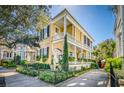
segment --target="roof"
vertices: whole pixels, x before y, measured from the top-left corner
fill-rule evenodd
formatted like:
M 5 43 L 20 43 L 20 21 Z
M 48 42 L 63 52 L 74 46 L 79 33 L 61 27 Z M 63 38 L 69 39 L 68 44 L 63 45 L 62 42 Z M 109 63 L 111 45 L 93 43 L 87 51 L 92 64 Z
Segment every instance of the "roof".
M 53 20 L 57 17 L 61 15 L 61 14 L 65 12 L 66 13 L 70 16 L 71 16 L 72 19 L 83 29 L 90 38 L 94 41 L 94 40 L 91 36 L 90 34 L 89 36 L 89 34 L 78 22 L 69 12 L 66 8 L 54 17 L 51 19 Z

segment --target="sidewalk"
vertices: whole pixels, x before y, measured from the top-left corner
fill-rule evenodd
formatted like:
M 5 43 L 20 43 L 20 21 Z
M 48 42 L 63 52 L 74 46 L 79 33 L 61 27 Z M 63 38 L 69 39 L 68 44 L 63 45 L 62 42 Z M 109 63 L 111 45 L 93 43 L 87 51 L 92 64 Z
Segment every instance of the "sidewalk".
M 54 87 L 52 85 L 40 80 L 36 77 L 32 77 L 25 75 L 19 73 L 13 70 L 9 70 L 5 68 L 1 67 L 0 68 L 0 76 L 4 77 L 3 76 L 5 77 L 6 85 L 8 87 Z
M 55 85 L 58 87 L 107 87 L 107 82 L 108 84 L 107 80 L 108 81 L 107 75 L 104 71 L 100 70 L 92 70 L 78 77 L 73 78 L 60 83 L 60 84 Z

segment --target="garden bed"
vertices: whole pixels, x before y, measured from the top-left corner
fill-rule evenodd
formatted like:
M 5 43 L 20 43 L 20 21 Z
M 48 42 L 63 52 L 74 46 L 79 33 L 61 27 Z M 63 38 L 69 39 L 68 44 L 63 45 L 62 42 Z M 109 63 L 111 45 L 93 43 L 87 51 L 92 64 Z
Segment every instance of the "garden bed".
M 67 80 L 67 79 L 81 75 L 90 70 L 91 69 L 82 69 L 84 70 L 70 71 L 66 72 L 62 71 L 42 71 L 40 72 L 38 77 L 40 78 L 38 79 L 54 84 L 56 84 L 63 81 Z
M 18 66 L 16 69 L 16 71 L 21 73 L 24 74 L 31 76 L 33 76 L 33 77 L 38 75 L 38 71 L 36 70 L 34 70 L 25 66 Z
M 83 69 L 75 71 L 67 71 L 69 72 L 61 71 L 52 71 L 48 69 L 46 70 L 42 69 L 36 70 L 30 66 L 29 67 L 27 66 L 18 66 L 16 69 L 17 72 L 31 76 L 34 76 L 32 77 L 37 76 L 38 76 L 39 79 L 49 83 L 56 84 L 60 82 L 64 81 L 72 77 L 78 76 L 86 72 L 87 71 L 91 70 L 89 69 Z

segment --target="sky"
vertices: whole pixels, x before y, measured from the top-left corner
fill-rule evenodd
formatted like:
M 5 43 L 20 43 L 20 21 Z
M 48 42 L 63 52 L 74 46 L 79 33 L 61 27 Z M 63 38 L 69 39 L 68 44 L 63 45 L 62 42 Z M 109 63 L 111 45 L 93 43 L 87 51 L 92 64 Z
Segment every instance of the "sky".
M 107 39 L 113 38 L 114 40 L 114 25 L 115 19 L 114 15 L 113 15 L 111 10 L 111 6 L 103 5 L 80 5 L 76 6 L 74 5 L 70 5 L 68 6 L 52 6 L 51 11 L 50 9 L 51 15 L 52 17 L 56 16 L 59 13 L 66 8 L 70 13 L 80 24 L 94 39 L 95 40 L 94 45 L 96 45 L 101 42 Z

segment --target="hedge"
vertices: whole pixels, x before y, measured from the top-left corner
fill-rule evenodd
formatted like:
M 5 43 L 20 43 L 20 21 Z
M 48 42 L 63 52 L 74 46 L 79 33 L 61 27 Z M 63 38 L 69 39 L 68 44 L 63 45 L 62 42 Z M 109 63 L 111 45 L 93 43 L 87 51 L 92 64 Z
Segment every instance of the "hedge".
M 54 84 L 56 84 L 65 80 L 69 78 L 77 76 L 82 74 L 86 72 L 87 71 L 89 71 L 89 69 L 85 69 L 85 71 L 83 68 L 82 70 L 74 71 L 67 71 L 69 72 L 61 71 L 54 71 L 46 70 L 48 71 L 44 70 L 46 71 L 40 71 L 39 76 L 38 76 L 40 80 L 41 80 Z
M 24 66 L 18 66 L 16 69 L 16 71 L 21 73 L 24 74 L 31 76 L 33 76 L 33 77 L 38 75 L 38 72 L 35 70 L 28 68 Z
M 120 79 L 124 79 L 124 70 L 115 69 L 114 71 L 117 78 Z
M 36 63 L 32 64 L 29 64 L 29 66 L 35 69 L 50 69 L 50 65 L 48 64 Z
M 97 63 L 93 62 L 91 62 L 91 69 L 98 69 L 99 68 Z
M 10 60 L 2 60 L 1 62 L 1 66 L 8 68 L 12 67 L 16 67 L 16 63 L 15 65 L 14 61 Z
M 41 80 L 51 83 L 55 84 L 63 81 L 69 78 L 74 76 L 74 73 L 72 72 L 68 72 L 60 71 L 62 72 L 54 71 L 40 71 L 39 78 Z

